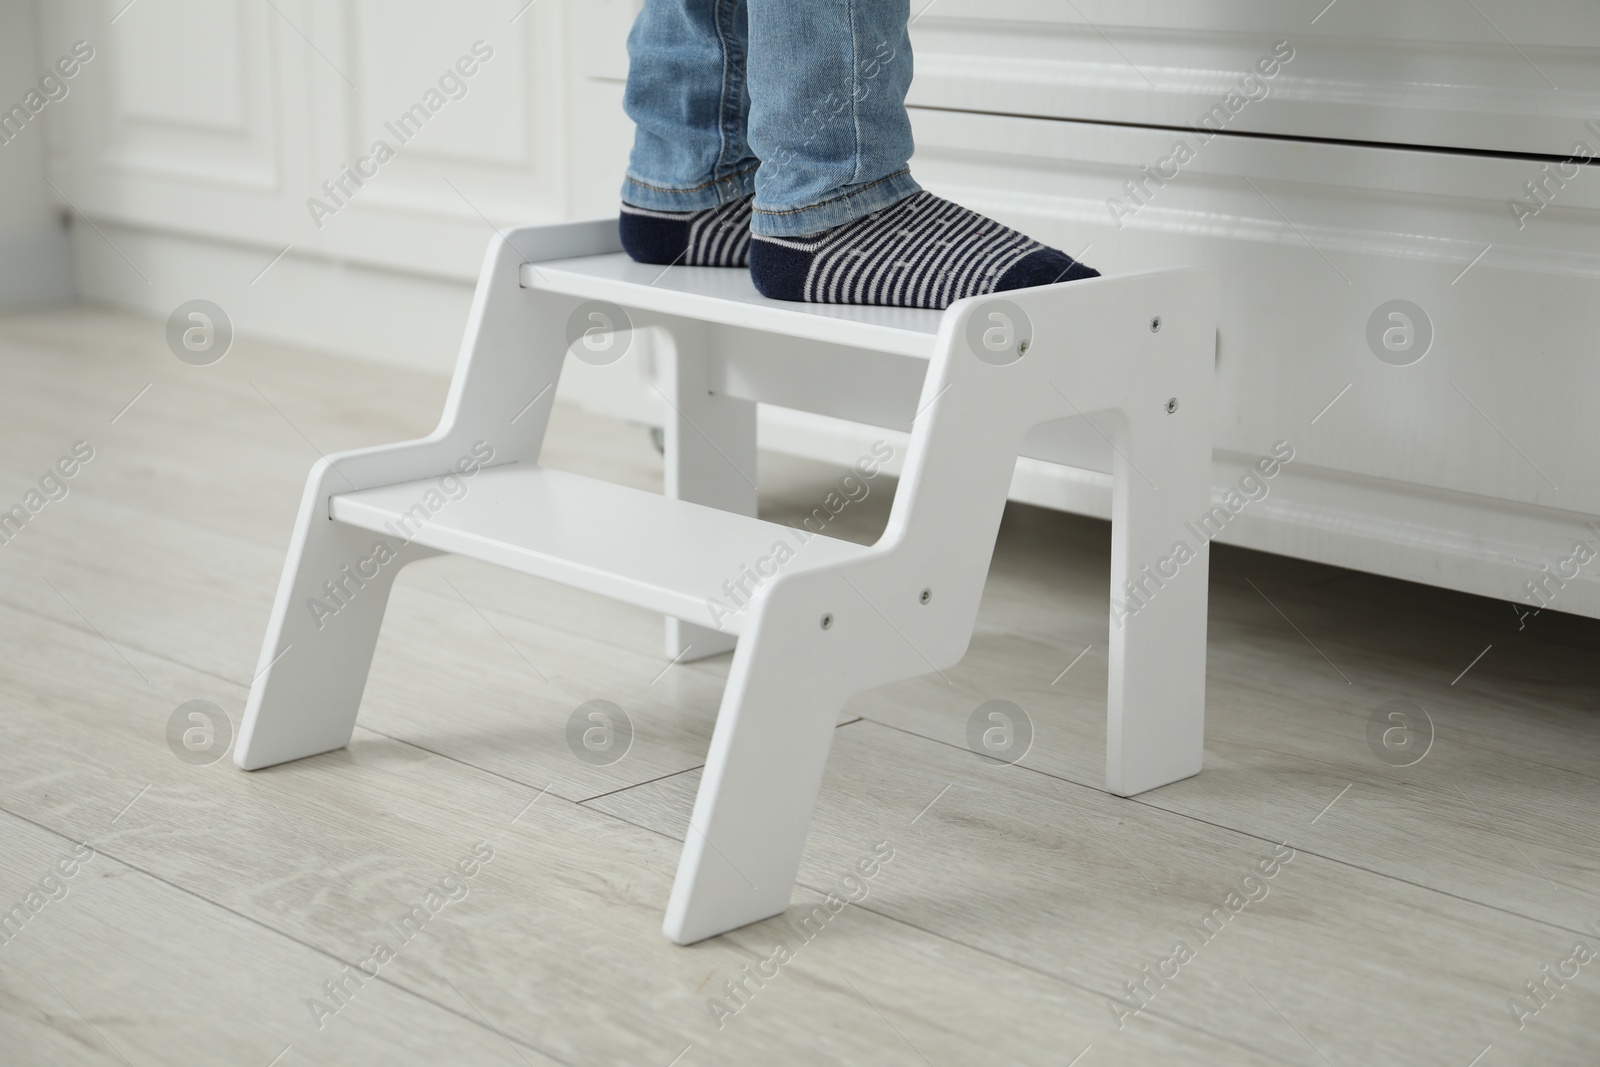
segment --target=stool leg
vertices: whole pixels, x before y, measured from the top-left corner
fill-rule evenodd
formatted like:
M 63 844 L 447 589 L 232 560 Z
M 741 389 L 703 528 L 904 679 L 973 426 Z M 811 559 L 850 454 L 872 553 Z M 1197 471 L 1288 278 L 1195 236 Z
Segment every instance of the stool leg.
M 1028 429 L 1061 418 L 1086 418 L 1103 438 L 1111 430 L 1113 495 L 1107 742 L 1107 789 L 1126 797 L 1194 775 L 1202 766 L 1209 542 L 1197 527 L 1210 508 L 1213 384 L 1216 349 L 1214 282 L 1202 271 L 1179 269 L 1015 291 L 1011 301 L 975 301 L 941 333 L 952 347 L 935 360 L 923 397 L 928 414 L 917 429 L 930 432 L 929 453 L 944 449 L 951 433 L 973 452 L 978 428 L 996 428 L 1008 420 Z M 978 354 L 975 331 L 988 321 L 1002 322 L 1032 331 L 1029 352 L 993 366 Z M 992 471 L 976 481 L 976 466 L 946 464 L 969 483 L 947 487 L 972 498 L 997 480 Z M 933 513 L 954 513 L 948 503 Z
M 1107 789 L 1114 794 L 1127 797 L 1199 773 L 1203 756 L 1209 543 L 1194 531 L 1210 505 L 1211 459 L 1209 405 L 1195 404 L 1193 412 L 1124 414 L 1113 471 L 1110 656 L 1108 687 Z
M 664 933 L 677 944 L 689 944 L 783 912 L 789 904 L 843 696 L 827 684 L 829 672 L 804 653 L 800 636 L 782 633 L 801 621 L 792 617 L 747 633 L 736 652 L 667 909 Z
M 234 760 L 243 768 L 255 769 L 343 747 L 350 739 L 393 579 L 405 564 L 438 553 L 406 542 L 404 533 L 380 534 L 334 522 L 329 515 L 331 495 L 444 475 L 488 445 L 495 463 L 537 460 L 566 351 L 560 328 L 572 308 L 570 299 L 521 289 L 518 270 L 529 253 L 572 254 L 572 248 L 613 239 L 614 226 L 606 230 L 587 225 L 496 236 L 489 245 L 469 316 L 467 331 L 439 428 L 428 438 L 334 455 L 318 462 L 308 480 L 269 623 L 266 641 L 249 697 Z M 373 552 L 381 541 L 393 556 Z
M 342 479 L 323 461 L 312 473 L 270 619 L 258 672 L 251 689 L 234 758 L 239 767 L 252 770 L 340 748 L 350 740 L 392 584 L 404 565 L 437 552 L 392 537 L 335 522 L 317 511 L 328 499 L 322 483 L 339 484 Z M 381 542 L 387 551 L 374 551 Z
M 657 332 L 663 338 L 661 395 L 669 402 L 665 418 L 665 495 L 743 515 L 758 514 L 756 403 L 711 393 L 706 332 L 702 323 L 677 322 Z M 686 662 L 707 658 L 734 649 L 735 637 L 712 628 L 670 618 L 666 620 L 666 656 Z M 730 561 L 729 579 L 738 579 L 737 565 L 754 561 Z

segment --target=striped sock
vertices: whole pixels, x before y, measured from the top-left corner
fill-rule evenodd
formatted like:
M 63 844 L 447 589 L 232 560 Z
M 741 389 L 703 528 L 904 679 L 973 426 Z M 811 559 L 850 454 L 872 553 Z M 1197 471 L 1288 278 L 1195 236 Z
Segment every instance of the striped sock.
M 619 220 L 621 243 L 629 255 L 638 262 L 664 265 L 741 267 L 746 265 L 750 240 L 749 224 L 752 211 L 752 197 L 746 197 L 712 208 L 686 212 L 663 211 L 643 208 L 623 203 Z
M 759 292 L 771 298 L 806 302 L 864 304 L 942 309 L 963 297 L 1100 276 L 1090 267 L 981 215 L 924 191 L 872 214 L 825 232 L 800 238 L 754 237 L 749 255 L 752 278 Z

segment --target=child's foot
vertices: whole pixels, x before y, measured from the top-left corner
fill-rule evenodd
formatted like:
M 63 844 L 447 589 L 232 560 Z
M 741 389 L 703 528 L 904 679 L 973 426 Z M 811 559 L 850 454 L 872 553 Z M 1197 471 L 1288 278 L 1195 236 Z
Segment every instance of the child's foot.
M 666 265 L 741 267 L 747 265 L 749 244 L 752 197 L 747 197 L 713 208 L 687 212 L 672 212 L 641 208 L 623 202 L 619 222 L 620 239 L 625 251 L 637 262 Z
M 767 297 L 794 301 L 883 305 L 942 309 L 963 297 L 1100 276 L 1097 271 L 992 220 L 924 191 L 870 215 L 825 232 L 798 238 L 754 237 L 749 254 L 751 276 L 758 290 Z

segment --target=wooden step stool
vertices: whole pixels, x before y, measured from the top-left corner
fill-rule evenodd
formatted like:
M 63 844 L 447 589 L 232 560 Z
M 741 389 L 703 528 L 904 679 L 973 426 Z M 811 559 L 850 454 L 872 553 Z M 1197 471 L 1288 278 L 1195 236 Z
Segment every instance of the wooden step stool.
M 445 551 L 464 554 L 668 615 L 668 654 L 711 655 L 737 645 L 665 919 L 666 936 L 684 945 L 780 913 L 788 906 L 837 717 L 853 693 L 956 665 L 968 648 L 1019 449 L 1030 428 L 1056 420 L 1099 415 L 1115 450 L 1110 588 L 1114 605 L 1141 589 L 1135 614 L 1114 610 L 1110 638 L 1106 788 L 1128 796 L 1198 773 L 1202 764 L 1207 586 L 1206 549 L 1157 587 L 1144 576 L 1210 505 L 1214 311 L 1208 278 L 1191 269 L 1074 282 L 960 301 L 944 312 L 781 303 L 759 297 L 744 270 L 639 266 L 619 251 L 615 219 L 512 230 L 491 241 L 440 427 L 421 440 L 335 454 L 314 465 L 306 487 L 234 759 L 253 770 L 339 748 L 349 743 L 393 578 L 403 564 Z M 707 604 L 726 597 L 722 584 L 794 531 L 756 518 L 756 402 L 848 415 L 870 396 L 902 413 L 912 437 L 885 534 L 871 547 L 815 535 L 733 616 L 713 618 Z M 568 349 L 613 343 L 617 308 L 656 347 L 669 404 L 665 496 L 538 466 L 539 452 Z M 375 532 L 393 537 L 394 559 L 362 567 L 360 588 L 325 629 L 312 605 L 372 554 Z M 484 440 L 494 452 L 462 498 L 434 509 L 427 494 Z M 600 334 L 569 338 L 571 323 Z

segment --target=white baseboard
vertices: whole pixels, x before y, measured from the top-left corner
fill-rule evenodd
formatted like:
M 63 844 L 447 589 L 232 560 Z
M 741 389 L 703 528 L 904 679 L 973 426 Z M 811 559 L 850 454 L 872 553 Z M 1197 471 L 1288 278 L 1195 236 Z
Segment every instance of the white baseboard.
M 448 375 L 454 366 L 464 331 L 472 293 L 472 284 L 299 255 L 292 249 L 274 264 L 279 248 L 263 248 L 97 223 L 102 234 L 80 222 L 72 227 L 72 251 L 80 296 L 164 319 L 182 302 L 202 297 L 225 309 L 237 334 L 347 354 L 393 365 Z
M 98 222 L 100 232 L 80 222 L 72 228 L 72 256 L 81 297 L 164 319 L 180 304 L 195 297 L 211 300 L 227 311 L 236 333 L 448 376 L 454 368 L 465 331 L 473 289 L 472 283 L 298 255 L 293 249 L 273 263 L 278 250 Z M 659 396 L 644 386 L 654 364 L 647 343 L 618 363 L 600 368 L 569 359 L 558 392 L 559 399 L 601 414 L 647 424 L 661 424 Z

